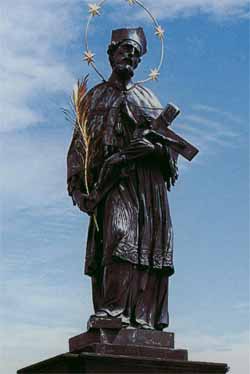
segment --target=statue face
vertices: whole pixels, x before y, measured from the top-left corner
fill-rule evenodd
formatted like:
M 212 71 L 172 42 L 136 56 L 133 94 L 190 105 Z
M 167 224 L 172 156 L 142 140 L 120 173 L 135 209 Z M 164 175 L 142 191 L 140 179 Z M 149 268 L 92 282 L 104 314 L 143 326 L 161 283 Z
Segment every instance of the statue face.
M 139 48 L 135 42 L 131 41 L 123 41 L 125 42 L 121 43 L 113 53 L 112 58 L 112 67 L 114 71 L 120 75 L 125 78 L 130 78 L 134 75 L 134 71 L 137 67 L 141 60 L 140 59 L 140 53 Z

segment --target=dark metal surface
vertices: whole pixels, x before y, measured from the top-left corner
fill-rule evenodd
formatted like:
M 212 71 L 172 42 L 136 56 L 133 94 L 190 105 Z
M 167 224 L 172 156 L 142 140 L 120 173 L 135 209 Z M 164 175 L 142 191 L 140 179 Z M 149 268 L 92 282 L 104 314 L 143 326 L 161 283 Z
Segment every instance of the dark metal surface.
M 161 330 L 168 325 L 168 277 L 174 273 L 173 256 L 173 232 L 167 196 L 167 192 L 175 183 L 178 176 L 176 161 L 179 153 L 189 159 L 193 158 L 196 151 L 192 146 L 167 128 L 180 112 L 172 103 L 164 110 L 155 95 L 149 90 L 139 85 L 133 86 L 131 79 L 140 61 L 140 55 L 146 51 L 146 39 L 142 29 L 121 29 L 112 33 L 112 43 L 109 49 L 109 56 L 112 67 L 112 74 L 109 80 L 91 89 L 83 99 L 82 110 L 86 115 L 88 136 L 90 140 L 88 154 L 81 148 L 80 133 L 75 131 L 68 155 L 68 189 L 74 203 L 83 211 L 91 215 L 86 252 L 85 273 L 92 276 L 93 300 L 96 317 L 121 318 L 124 326 L 130 325 L 141 328 Z M 89 195 L 84 184 L 83 163 L 87 156 L 87 178 L 90 189 Z M 141 46 L 141 54 L 137 48 L 128 39 L 138 42 Z M 93 213 L 98 224 L 98 230 L 93 218 Z
M 162 374 L 225 374 L 230 370 L 226 364 L 216 363 L 195 362 L 182 360 L 168 359 L 155 359 L 147 357 L 137 357 L 121 355 L 87 353 L 85 352 L 80 354 L 64 354 L 36 364 L 18 371 L 18 374 L 30 374 L 41 373 L 45 374 L 52 373 L 60 374 L 64 373 L 69 374 L 77 373 L 86 374 L 94 374 L 98 373 L 102 374 L 106 373 L 125 374 L 139 373 Z
M 141 27 L 137 28 L 133 28 L 125 29 L 125 28 L 114 30 L 112 31 L 111 44 L 116 45 L 124 41 L 130 41 L 134 42 L 138 45 L 141 55 L 144 55 L 147 51 L 147 43 L 144 31 Z
M 85 351 L 85 348 L 94 344 L 111 344 L 123 346 L 130 346 L 153 347 L 173 349 L 175 348 L 174 341 L 174 334 L 169 332 L 165 332 L 153 330 L 136 329 L 114 328 L 99 328 L 95 327 L 87 332 L 71 338 L 69 340 L 69 351 L 72 353 L 77 353 Z

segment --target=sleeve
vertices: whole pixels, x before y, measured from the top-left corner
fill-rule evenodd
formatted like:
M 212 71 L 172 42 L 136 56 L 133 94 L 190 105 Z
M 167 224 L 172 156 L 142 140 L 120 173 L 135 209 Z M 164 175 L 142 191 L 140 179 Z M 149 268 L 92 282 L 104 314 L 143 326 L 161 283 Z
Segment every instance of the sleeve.
M 71 196 L 75 206 L 77 203 L 74 198 L 74 192 L 77 191 L 84 193 L 86 193 L 86 189 L 84 186 L 84 162 L 85 154 L 83 146 L 81 140 L 80 136 L 79 131 L 75 128 L 72 139 L 69 149 L 67 157 L 67 184 L 69 196 Z
M 87 207 L 85 206 L 86 198 L 92 190 L 96 180 L 96 174 L 101 164 L 100 157 L 101 148 L 98 142 L 100 137 L 95 137 L 92 135 L 97 133 L 98 122 L 93 114 L 95 108 L 91 108 L 91 101 L 95 90 L 90 90 L 82 104 L 81 112 L 86 112 L 87 120 L 87 134 L 88 138 L 87 142 L 88 146 L 86 151 L 86 142 L 76 123 L 71 142 L 67 156 L 67 183 L 68 193 L 71 197 L 74 205 L 76 205 L 83 211 L 88 211 Z M 87 158 L 87 175 L 85 172 L 85 168 L 86 156 Z

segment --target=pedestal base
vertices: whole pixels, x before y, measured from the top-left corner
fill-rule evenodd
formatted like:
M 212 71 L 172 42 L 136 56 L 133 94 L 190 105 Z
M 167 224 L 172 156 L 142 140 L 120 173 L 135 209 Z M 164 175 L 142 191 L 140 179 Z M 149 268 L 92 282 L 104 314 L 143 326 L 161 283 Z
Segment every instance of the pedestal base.
M 91 353 L 72 354 L 68 353 L 37 364 L 18 371 L 18 374 L 46 374 L 50 373 L 63 374 L 74 374 L 78 373 L 85 374 L 104 374 L 108 373 L 119 374 L 123 374 L 127 373 L 132 374 L 136 373 L 173 374 L 223 374 L 227 373 L 228 369 L 226 364 L 221 364 L 185 361 L 156 359 L 128 357 L 124 356 L 102 355 Z
M 111 325 L 109 329 L 105 323 L 105 328 L 98 328 L 90 329 L 90 331 L 69 339 L 69 347 L 70 353 L 78 353 L 85 352 L 94 353 L 102 355 L 122 355 L 136 357 L 148 357 L 161 359 L 188 360 L 188 354 L 187 350 L 179 349 L 174 349 L 174 334 L 160 331 L 136 329 L 114 329 Z
M 121 321 L 109 319 L 104 320 L 100 319 L 91 319 L 88 325 L 89 331 L 69 339 L 69 353 L 64 354 L 31 366 L 18 371 L 18 374 L 53 373 L 61 374 L 65 373 L 69 374 L 80 373 L 84 374 L 105 373 L 128 373 L 132 374 L 136 373 L 175 374 L 226 374 L 228 370 L 227 364 L 222 364 L 195 362 L 188 361 L 188 354 L 187 350 L 179 349 L 175 349 L 174 338 L 174 334 L 172 333 L 151 330 L 133 329 L 123 328 Z

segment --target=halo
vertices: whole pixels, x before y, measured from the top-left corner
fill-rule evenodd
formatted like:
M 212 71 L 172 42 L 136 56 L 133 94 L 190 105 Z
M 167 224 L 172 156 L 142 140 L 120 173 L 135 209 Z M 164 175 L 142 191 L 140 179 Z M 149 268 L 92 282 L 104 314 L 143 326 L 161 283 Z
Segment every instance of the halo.
M 152 21 L 154 25 L 155 31 L 155 35 L 159 38 L 161 45 L 161 54 L 159 64 L 156 68 L 152 69 L 151 70 L 147 78 L 143 80 L 134 83 L 134 85 L 139 84 L 145 83 L 149 81 L 154 81 L 158 80 L 163 62 L 165 49 L 164 48 L 164 35 L 165 31 L 164 30 L 149 10 L 141 1 L 137 0 L 124 0 L 129 4 L 127 5 L 133 6 L 137 5 L 143 9 L 148 15 Z M 97 67 L 95 63 L 94 58 L 95 54 L 89 49 L 88 37 L 88 33 L 91 22 L 94 17 L 101 15 L 101 11 L 102 7 L 108 0 L 103 0 L 98 3 L 88 4 L 88 10 L 90 14 L 87 23 L 85 31 L 84 39 L 85 49 L 84 55 L 84 59 L 95 71 L 101 79 L 105 82 L 106 80 Z

